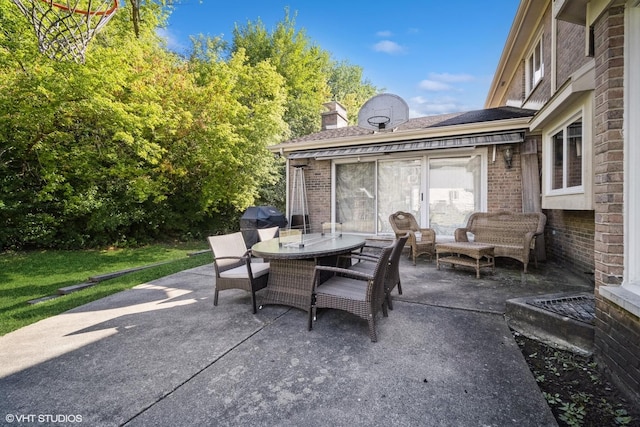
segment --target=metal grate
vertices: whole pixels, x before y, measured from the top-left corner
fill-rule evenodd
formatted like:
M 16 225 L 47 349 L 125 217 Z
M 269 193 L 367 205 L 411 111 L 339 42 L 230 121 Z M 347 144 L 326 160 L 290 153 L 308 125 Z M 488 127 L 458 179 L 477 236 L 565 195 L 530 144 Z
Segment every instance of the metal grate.
M 595 324 L 595 297 L 592 295 L 579 295 L 559 298 L 545 299 L 535 299 L 527 303 L 542 309 L 583 322 L 590 324 Z

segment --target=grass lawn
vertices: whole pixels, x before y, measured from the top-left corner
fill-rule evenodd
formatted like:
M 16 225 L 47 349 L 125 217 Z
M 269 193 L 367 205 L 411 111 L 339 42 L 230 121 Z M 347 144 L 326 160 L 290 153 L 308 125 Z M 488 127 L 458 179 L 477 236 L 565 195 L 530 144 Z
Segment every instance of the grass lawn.
M 0 336 L 19 328 L 103 297 L 176 272 L 212 262 L 211 253 L 188 257 L 188 253 L 208 248 L 205 242 L 193 242 L 173 245 L 161 244 L 132 249 L 120 249 L 85 251 L 53 251 L 11 252 L 0 254 Z M 48 301 L 29 305 L 27 301 L 56 294 L 59 288 L 86 282 L 89 277 L 164 262 L 166 263 L 101 282 L 95 286 Z

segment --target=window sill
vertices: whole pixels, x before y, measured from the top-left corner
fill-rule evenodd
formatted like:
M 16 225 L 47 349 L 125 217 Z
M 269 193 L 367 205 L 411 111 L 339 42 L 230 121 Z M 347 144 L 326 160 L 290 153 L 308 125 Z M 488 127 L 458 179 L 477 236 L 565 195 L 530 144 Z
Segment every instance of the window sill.
M 542 209 L 584 210 L 592 210 L 594 209 L 592 197 L 585 192 L 584 193 L 555 195 L 543 194 L 542 199 Z
M 635 293 L 625 288 L 625 286 L 599 286 L 599 292 L 602 297 L 617 305 L 623 309 L 640 318 L 640 294 Z

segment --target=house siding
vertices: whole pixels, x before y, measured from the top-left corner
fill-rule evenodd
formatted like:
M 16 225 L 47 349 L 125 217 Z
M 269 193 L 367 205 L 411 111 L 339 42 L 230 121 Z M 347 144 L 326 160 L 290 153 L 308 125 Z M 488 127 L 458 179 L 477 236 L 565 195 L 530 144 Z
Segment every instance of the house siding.
M 295 164 L 306 164 L 304 169 L 309 219 L 311 232 L 321 232 L 321 223 L 331 221 L 331 161 L 325 160 L 305 159 L 304 162 L 292 163 L 292 167 Z M 290 188 L 293 188 L 294 168 L 290 168 Z
M 526 95 L 525 90 L 526 85 L 525 80 L 525 74 L 524 61 L 521 61 L 517 69 L 516 75 L 520 77 L 511 82 L 506 93 L 506 99 L 503 105 L 509 105 L 519 107 L 523 107 L 524 100 Z
M 616 385 L 640 405 L 640 361 L 638 355 L 640 355 L 640 318 L 601 298 L 596 296 L 596 331 L 595 335 L 596 357 L 600 366 L 606 367 L 606 372 Z
M 593 257 L 594 243 L 594 211 L 545 210 L 548 225 L 545 232 L 546 252 L 548 257 L 566 266 L 577 274 L 588 274 L 592 279 L 594 270 L 594 261 Z
M 624 114 L 624 6 L 622 1 L 617 1 L 602 13 L 593 24 L 595 72 L 594 108 L 592 141 L 594 166 L 585 170 L 593 180 L 594 210 L 545 210 L 547 225 L 545 232 L 546 251 L 549 259 L 558 262 L 579 273 L 593 275 L 596 301 L 595 356 L 601 367 L 608 372 L 612 380 L 634 400 L 640 403 L 640 317 L 599 294 L 602 286 L 621 286 L 624 270 L 624 170 L 623 166 L 624 154 L 623 121 Z M 558 21 L 556 26 L 552 25 L 551 2 L 540 20 L 534 17 L 544 31 L 543 48 L 545 71 L 543 78 L 529 96 L 525 99 L 525 62 L 529 51 L 518 52 L 516 71 L 505 78 L 507 87 L 499 100 L 493 99 L 491 104 L 541 108 L 552 98 L 554 86 L 551 72 L 555 72 L 555 87 L 561 87 L 570 76 L 589 60 L 585 55 L 585 40 L 587 27 Z M 499 148 L 494 162 L 489 154 L 487 172 L 487 211 L 503 210 L 522 211 L 522 198 L 521 145 L 514 145 L 513 167 L 507 169 Z M 331 219 L 331 162 L 310 160 L 307 170 L 308 197 L 311 223 L 314 228 Z M 557 65 L 551 67 L 551 44 L 555 41 Z M 529 36 L 534 43 L 539 30 Z M 551 37 L 551 31 L 555 28 L 557 37 Z M 562 114 L 566 104 L 556 112 Z M 541 142 L 538 147 L 539 157 L 542 149 Z
M 496 162 L 488 162 L 487 185 L 487 211 L 492 212 L 503 211 L 522 212 L 522 177 L 520 159 L 520 151 L 521 147 L 518 143 L 513 146 L 513 159 L 511 168 L 507 168 L 503 156 L 502 149 L 498 148 L 496 155 Z
M 556 68 L 556 83 L 557 87 L 562 86 L 569 78 L 571 74 L 590 60 L 585 54 L 585 43 L 586 31 L 585 26 L 570 23 L 558 20 L 556 32 L 557 37 L 556 50 L 557 63 Z
M 551 37 L 553 32 L 551 4 L 546 10 L 537 30 L 532 35 L 531 43 L 535 42 L 541 28 L 543 32 L 543 55 L 545 67 L 544 76 L 531 94 L 525 100 L 525 64 L 529 50 L 526 51 L 514 77 L 510 82 L 503 103 L 512 105 L 515 98 L 519 95 L 524 107 L 540 108 L 553 96 L 551 73 L 556 72 L 556 86 L 560 87 L 572 74 L 591 59 L 585 56 L 585 27 L 562 21 L 556 21 L 555 37 Z M 560 263 L 578 274 L 587 273 L 591 275 L 595 269 L 593 253 L 595 229 L 595 216 L 593 211 L 543 210 L 547 217 L 547 225 L 545 231 L 545 250 L 549 259 Z M 521 146 L 514 153 L 514 162 L 512 170 L 508 172 L 489 169 L 489 195 L 488 210 L 509 209 L 519 211 L 522 205 L 521 196 L 522 181 L 520 171 L 520 152 Z M 537 135 L 539 164 L 542 165 L 542 141 Z M 552 67 L 552 45 L 555 41 L 556 64 Z M 509 195 L 504 193 L 510 191 Z
M 624 6 L 618 6 L 608 9 L 594 25 L 596 72 L 595 153 L 596 157 L 595 182 L 595 235 L 594 242 L 596 300 L 595 355 L 601 366 L 605 366 L 613 381 L 636 401 L 640 403 L 640 318 L 599 295 L 600 286 L 622 284 L 624 258 L 623 243 L 623 179 L 623 130 L 624 16 Z
M 543 35 L 542 43 L 544 67 L 543 77 L 526 99 L 522 108 L 529 108 L 538 109 L 549 99 L 552 93 L 552 81 L 551 77 L 552 69 L 551 65 L 552 61 L 552 47 L 553 37 L 551 37 L 551 8 L 549 7 L 546 11 L 541 24 Z M 525 64 L 529 53 L 528 50 L 524 59 Z M 525 74 L 524 65 L 521 71 Z M 536 37 L 533 41 L 538 40 Z
M 492 212 L 504 210 L 515 212 L 522 212 L 522 176 L 520 168 L 520 145 L 514 145 L 514 154 L 511 168 L 507 168 L 503 158 L 502 149 L 498 148 L 495 162 L 488 162 L 488 188 L 487 211 Z M 289 188 L 293 188 L 294 170 L 294 164 L 307 164 L 304 168 L 308 209 L 311 232 L 321 232 L 321 223 L 331 221 L 331 207 L 332 169 L 330 160 L 305 159 L 305 162 L 291 163 Z
M 623 85 L 624 7 L 611 9 L 594 26 L 595 38 L 596 82 L 595 105 L 595 131 L 594 140 L 595 162 L 595 249 L 596 290 L 600 285 L 621 285 L 623 269 L 623 144 Z

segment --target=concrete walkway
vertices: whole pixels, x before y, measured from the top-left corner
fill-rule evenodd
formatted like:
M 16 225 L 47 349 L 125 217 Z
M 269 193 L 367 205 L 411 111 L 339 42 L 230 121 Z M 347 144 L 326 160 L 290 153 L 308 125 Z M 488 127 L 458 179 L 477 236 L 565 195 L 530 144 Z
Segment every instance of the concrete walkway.
M 319 311 L 313 331 L 307 331 L 306 312 L 279 306 L 267 306 L 252 316 L 249 295 L 241 291 L 221 291 L 219 305 L 213 308 L 213 266 L 194 268 L 108 297 L 0 337 L 0 425 L 181 426 L 185 425 L 282 426 L 550 426 L 557 425 L 503 317 L 506 299 L 565 291 L 589 291 L 589 281 L 572 275 L 548 262 L 524 275 L 520 264 L 498 261 L 497 274 L 484 273 L 479 281 L 472 270 L 446 268 L 438 272 L 434 263 L 420 259 L 416 268 L 404 258 L 401 270 L 404 294 L 396 297 L 389 318 L 380 318 L 377 344 L 369 341 L 366 322 L 336 310 Z

